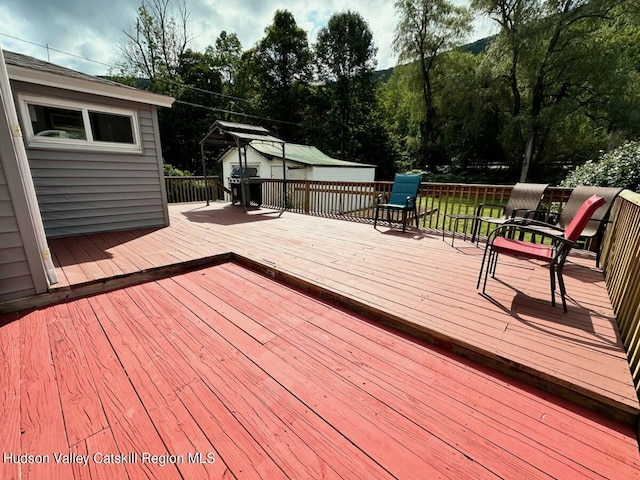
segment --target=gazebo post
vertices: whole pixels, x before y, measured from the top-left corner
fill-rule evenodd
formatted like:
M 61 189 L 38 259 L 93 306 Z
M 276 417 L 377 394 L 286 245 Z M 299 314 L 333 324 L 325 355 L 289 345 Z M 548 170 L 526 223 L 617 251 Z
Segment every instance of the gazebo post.
M 245 178 L 245 170 L 242 163 L 242 148 L 240 144 L 240 141 L 238 137 L 236 137 L 236 147 L 238 151 L 239 162 L 240 174 L 240 183 L 239 183 L 241 203 L 245 214 L 247 211 L 245 193 L 245 184 L 244 186 Z M 246 166 L 246 151 L 245 149 L 245 168 Z
M 283 174 L 283 210 L 286 210 L 288 205 L 287 197 L 286 174 L 286 167 L 285 146 L 285 142 L 281 142 L 282 152 Z
M 209 196 L 209 192 L 207 183 L 207 179 L 206 164 L 204 152 L 204 140 L 200 142 L 202 164 L 204 180 L 204 184 L 206 200 L 206 205 L 209 206 L 210 204 Z

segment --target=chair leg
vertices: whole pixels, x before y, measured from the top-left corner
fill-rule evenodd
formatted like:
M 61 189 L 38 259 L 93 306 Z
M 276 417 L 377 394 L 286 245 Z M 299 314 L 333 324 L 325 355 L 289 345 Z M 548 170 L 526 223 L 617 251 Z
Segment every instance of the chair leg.
M 492 256 L 490 257 L 491 261 L 491 271 L 490 269 L 491 275 L 494 279 L 498 260 L 498 254 L 497 252 L 493 252 Z
M 391 210 L 389 207 L 387 210 L 387 217 L 389 225 L 389 229 L 390 228 L 392 227 Z
M 403 234 L 406 230 L 407 214 L 407 209 L 403 209 L 402 212 L 402 218 L 403 230 Z
M 379 206 L 376 206 L 375 216 L 374 221 L 374 228 L 376 228 L 379 215 Z
M 562 272 L 563 264 L 559 264 L 557 270 L 558 282 L 559 284 L 561 296 L 562 303 L 564 312 L 567 313 L 566 294 L 566 290 L 563 278 Z
M 495 270 L 495 263 L 497 263 L 497 258 L 498 254 L 495 251 L 491 250 L 489 254 L 484 280 L 483 287 L 483 294 L 485 293 L 487 281 L 490 274 L 493 269 L 492 277 L 494 276 Z
M 419 229 L 419 220 L 417 206 L 414 206 L 414 217 L 415 215 L 416 228 Z
M 550 278 L 551 296 L 551 300 L 552 306 L 556 307 L 555 306 L 555 296 L 556 280 L 555 282 L 556 276 L 556 272 L 554 267 L 554 263 L 553 262 L 549 264 Z
M 477 284 L 476 288 L 478 289 L 480 285 L 485 265 L 485 261 L 488 261 L 487 257 L 487 253 L 489 249 L 489 245 L 487 245 L 484 252 L 483 256 L 480 270 L 477 282 Z M 485 289 L 483 286 L 483 294 Z M 485 282 L 485 287 L 486 285 L 486 280 Z M 486 274 L 485 277 L 486 279 Z

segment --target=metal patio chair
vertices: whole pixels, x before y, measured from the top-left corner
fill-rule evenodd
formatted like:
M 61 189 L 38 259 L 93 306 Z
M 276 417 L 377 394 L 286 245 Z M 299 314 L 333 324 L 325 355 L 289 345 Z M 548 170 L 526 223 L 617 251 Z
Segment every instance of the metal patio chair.
M 484 281 L 482 290 L 485 294 L 487 279 L 490 273 L 494 278 L 499 254 L 545 262 L 549 264 L 551 289 L 551 297 L 552 305 L 555 306 L 556 275 L 559 284 L 564 313 L 567 312 L 566 299 L 566 291 L 562 273 L 566 258 L 590 220 L 596 210 L 605 204 L 605 199 L 594 194 L 586 200 L 580 207 L 569 224 L 564 230 L 556 229 L 555 233 L 535 231 L 534 227 L 541 222 L 524 219 L 514 219 L 498 227 L 491 232 L 487 240 L 476 287 L 479 288 L 484 270 Z M 550 245 L 540 244 L 506 237 L 501 235 L 512 231 L 526 233 L 536 233 L 552 240 Z
M 538 211 L 541 202 L 545 191 L 549 184 L 516 183 L 513 188 L 508 201 L 506 205 L 480 204 L 476 211 L 472 236 L 472 242 L 478 239 L 482 222 L 497 226 L 503 224 L 509 220 L 516 217 L 524 217 L 533 211 Z M 494 210 L 497 208 L 501 211 L 501 215 L 497 217 L 483 215 L 486 209 Z
M 623 189 L 615 187 L 581 186 L 575 187 L 560 214 L 546 213 L 546 224 L 529 227 L 539 233 L 557 233 L 557 229 L 564 231 L 570 223 L 577 213 L 580 207 L 589 196 L 596 195 L 602 197 L 606 202 L 595 211 L 579 237 L 583 239 L 596 239 L 596 266 L 599 267 L 602 241 L 608 220 L 609 214 L 614 201 L 617 196 Z
M 407 213 L 413 211 L 416 224 L 416 228 L 419 228 L 419 221 L 417 209 L 417 196 L 420 188 L 421 180 L 421 175 L 396 174 L 389 198 L 384 194 L 380 194 L 377 199 L 374 223 L 374 228 L 376 228 L 380 210 L 386 210 L 390 228 L 391 226 L 391 212 L 402 212 L 402 218 L 403 232 L 406 232 Z

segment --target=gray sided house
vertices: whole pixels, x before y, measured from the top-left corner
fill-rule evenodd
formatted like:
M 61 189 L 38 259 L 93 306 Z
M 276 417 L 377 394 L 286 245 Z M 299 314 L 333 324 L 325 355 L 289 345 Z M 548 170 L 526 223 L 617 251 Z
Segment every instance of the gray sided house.
M 2 91 L 2 114 L 5 120 L 0 123 L 0 221 L 0 301 L 43 292 L 55 279 L 42 280 L 42 259 L 33 256 L 47 257 L 46 238 L 100 232 L 169 225 L 157 114 L 157 106 L 170 107 L 175 99 L 111 82 L 16 53 L 3 52 L 2 74 L 9 79 Z M 25 204 L 30 207 L 29 214 L 24 211 Z

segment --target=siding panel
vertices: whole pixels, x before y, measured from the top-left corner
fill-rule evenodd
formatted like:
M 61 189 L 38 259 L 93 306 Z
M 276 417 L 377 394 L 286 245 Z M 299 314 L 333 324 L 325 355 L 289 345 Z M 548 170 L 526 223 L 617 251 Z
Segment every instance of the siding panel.
M 35 294 L 35 288 L 30 272 L 22 239 L 15 216 L 14 208 L 11 201 L 4 170 L 0 160 L 0 302 Z
M 154 133 L 153 112 L 151 106 L 84 94 L 69 93 L 59 89 L 14 82 L 13 89 L 17 100 L 20 94 L 33 94 L 100 105 L 136 110 L 142 153 L 123 153 L 34 148 L 27 147 L 27 152 L 45 229 L 48 237 L 54 237 L 87 233 L 145 227 L 165 226 L 164 205 L 165 199 L 162 193 L 163 172 L 159 170 L 157 155 L 157 140 Z

